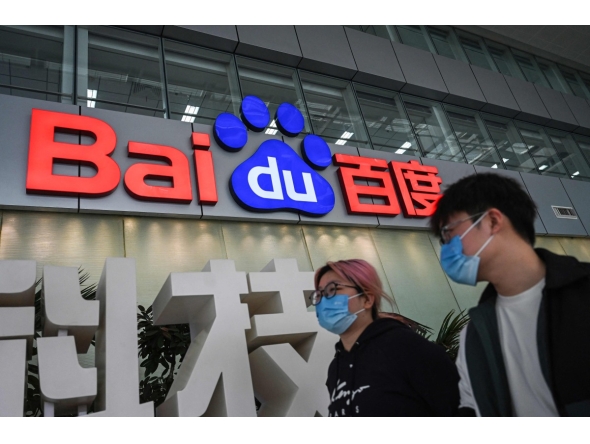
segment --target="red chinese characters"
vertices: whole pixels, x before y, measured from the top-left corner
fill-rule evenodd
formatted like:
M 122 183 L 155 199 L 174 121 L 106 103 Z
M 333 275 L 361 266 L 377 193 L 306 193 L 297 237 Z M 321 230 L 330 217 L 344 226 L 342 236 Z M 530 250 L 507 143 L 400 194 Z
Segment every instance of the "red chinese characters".
M 401 213 L 399 197 L 403 204 L 403 211 L 406 216 L 423 217 L 431 216 L 434 211 L 435 204 L 441 196 L 440 191 L 441 178 L 437 176 L 439 170 L 435 167 L 421 165 L 417 160 L 412 160 L 407 163 L 391 161 L 388 167 L 386 160 L 364 157 L 335 154 L 335 164 L 340 166 L 338 173 L 349 214 L 367 214 L 395 216 Z M 374 199 L 373 203 L 361 202 L 362 197 Z M 359 184 L 358 181 L 367 181 L 367 184 Z M 395 188 L 393 178 L 397 186 Z

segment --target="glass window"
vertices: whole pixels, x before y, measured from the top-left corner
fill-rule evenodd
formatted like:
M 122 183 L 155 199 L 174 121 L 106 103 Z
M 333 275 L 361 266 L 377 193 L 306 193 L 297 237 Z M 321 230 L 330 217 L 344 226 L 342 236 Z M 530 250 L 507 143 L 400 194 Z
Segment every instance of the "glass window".
M 301 71 L 300 78 L 310 118 L 314 133 L 321 136 L 328 142 L 340 145 L 347 145 L 365 148 L 370 148 L 370 146 L 350 82 Z
M 305 128 L 304 132 L 309 133 L 310 129 L 302 93 L 297 75 L 296 69 L 253 60 L 241 57 L 236 58 L 241 89 L 243 96 L 252 95 L 257 96 L 266 103 L 272 118 L 266 133 L 275 135 L 278 132 L 275 120 L 276 110 L 281 103 L 287 102 L 296 106 L 302 113 L 305 118 Z
M 423 26 L 411 25 L 397 25 L 396 28 L 400 37 L 402 43 L 411 46 L 431 52 L 435 52 L 433 48 L 430 47 L 425 30 Z
M 50 101 L 72 103 L 73 85 L 73 50 L 70 54 L 64 53 L 64 44 L 65 34 L 63 26 L 1 26 L 0 31 L 0 93 L 4 94 Z M 73 46 L 73 33 L 70 40 Z M 72 33 L 74 27 L 68 27 Z
M 212 124 L 217 116 L 223 112 L 228 112 L 239 116 L 239 105 L 241 101 L 234 62 L 232 56 L 228 54 L 170 41 L 164 39 L 168 97 L 171 119 L 206 124 Z
M 356 84 L 354 86 L 367 129 L 374 149 L 393 152 L 397 154 L 404 154 L 417 156 L 421 155 L 418 145 L 412 131 L 410 122 L 406 116 L 399 94 L 389 91 Z
M 590 137 L 574 134 L 573 137 L 581 151 L 586 160 L 590 165 Z
M 434 46 L 438 54 L 447 57 L 467 62 L 467 59 L 457 38 L 450 27 L 446 26 L 439 26 L 435 27 L 431 26 L 427 26 L 426 28 Z
M 112 28 L 92 27 L 88 29 L 78 28 L 78 103 L 85 106 L 146 115 L 164 117 L 164 97 L 160 59 L 159 38 Z
M 568 85 L 555 64 L 555 63 L 540 58 L 536 58 L 539 67 L 545 76 L 549 83 L 552 89 L 565 93 L 572 93 L 569 88 Z
M 590 181 L 590 167 L 574 140 L 570 134 L 552 129 L 544 128 L 554 146 L 558 154 L 565 166 L 572 179 L 580 179 Z
M 555 148 L 542 128 L 538 126 L 522 122 L 516 121 L 515 123 L 520 133 L 528 148 L 529 152 L 535 161 L 539 172 L 543 175 L 547 175 L 563 177 L 568 175 L 567 171 L 561 159 L 560 153 Z
M 521 51 L 516 50 L 512 49 L 513 54 L 516 61 L 520 67 L 527 81 L 544 86 L 550 88 L 548 83 L 533 57 L 532 56 Z
M 488 134 L 481 118 L 477 112 L 454 106 L 445 105 L 448 117 L 457 138 L 461 146 L 469 164 L 485 166 L 492 168 L 496 168 L 505 169 L 503 163 L 499 156 L 495 146 Z
M 489 52 L 495 63 L 500 73 L 523 80 L 525 79 L 508 47 L 505 46 L 498 43 L 485 40 L 485 43 Z
M 344 25 L 347 27 L 353 29 L 370 34 L 385 38 L 396 42 L 400 41 L 396 33 L 395 29 L 393 25 Z
M 579 97 L 586 98 L 590 98 L 590 93 L 586 87 L 583 81 L 575 70 L 563 66 L 559 66 L 559 70 L 562 76 L 567 83 L 571 92 L 575 95 Z
M 494 65 L 490 55 L 481 38 L 467 33 L 463 31 L 457 30 L 456 31 L 457 36 L 467 56 L 470 63 L 483 68 L 495 71 Z
M 425 157 L 443 160 L 448 160 L 458 162 L 465 162 L 465 159 L 457 142 L 440 103 L 405 95 L 402 96 L 408 115 Z
M 498 149 L 498 151 L 507 169 L 517 171 L 532 173 L 538 173 L 534 162 L 528 151 L 528 147 L 524 143 L 512 121 L 507 118 L 485 114 L 482 113 L 481 116 L 492 139 Z

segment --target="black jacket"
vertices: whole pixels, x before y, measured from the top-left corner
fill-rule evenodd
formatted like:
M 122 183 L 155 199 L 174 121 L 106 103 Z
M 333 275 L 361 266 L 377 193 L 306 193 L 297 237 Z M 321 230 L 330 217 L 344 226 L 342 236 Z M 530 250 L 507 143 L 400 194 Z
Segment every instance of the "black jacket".
M 331 402 L 329 408 L 329 416 L 453 416 L 456 412 L 459 402 L 458 382 L 459 376 L 455 366 L 442 347 L 432 343 L 417 334 L 405 325 L 393 319 L 384 318 L 375 320 L 365 329 L 349 352 L 345 351 L 340 341 L 336 345 L 336 356 L 329 366 L 327 385 Z
M 590 416 L 590 341 L 587 336 L 590 325 L 590 264 L 580 262 L 573 257 L 557 255 L 541 248 L 534 250 L 546 266 L 545 286 L 538 318 L 537 345 L 541 369 L 553 397 L 557 410 L 561 416 Z M 482 416 L 513 416 L 512 405 L 500 343 L 495 307 L 497 293 L 491 283 L 484 291 L 477 307 L 470 310 L 470 319 L 465 340 L 465 356 L 474 398 Z

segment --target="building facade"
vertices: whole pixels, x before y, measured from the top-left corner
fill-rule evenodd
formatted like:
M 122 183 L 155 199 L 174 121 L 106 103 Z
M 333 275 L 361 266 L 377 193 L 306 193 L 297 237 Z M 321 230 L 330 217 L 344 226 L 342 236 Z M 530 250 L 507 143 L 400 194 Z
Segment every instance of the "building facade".
M 465 310 L 475 305 L 484 284 L 471 288 L 450 282 L 439 265 L 439 243 L 427 230 L 428 214 L 442 189 L 466 175 L 491 172 L 517 179 L 538 205 L 537 246 L 590 261 L 590 64 L 566 50 L 560 53 L 534 39 L 493 27 L 395 26 L 132 26 L 126 27 L 0 26 L 0 260 L 35 259 L 39 278 L 45 265 L 81 267 L 98 283 L 106 257 L 124 257 L 136 260 L 137 304 L 151 306 L 170 273 L 201 271 L 210 260 L 232 259 L 238 272 L 259 273 L 274 259 L 296 259 L 299 272 L 311 272 L 331 260 L 360 257 L 374 265 L 396 306 L 382 308 L 400 313 L 437 331 L 447 312 Z M 94 367 L 93 353 L 79 355 L 82 366 Z M 84 157 L 88 145 L 102 152 Z M 255 303 L 249 303 L 250 317 L 258 314 Z M 281 313 L 280 305 L 266 313 Z

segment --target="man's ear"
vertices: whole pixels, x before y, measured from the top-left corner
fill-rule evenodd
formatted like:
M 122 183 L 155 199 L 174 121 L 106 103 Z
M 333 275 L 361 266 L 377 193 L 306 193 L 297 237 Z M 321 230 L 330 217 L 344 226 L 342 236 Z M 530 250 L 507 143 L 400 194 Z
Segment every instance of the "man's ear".
M 495 208 L 488 209 L 488 215 L 490 222 L 491 234 L 495 234 L 502 230 L 506 224 L 507 220 L 505 216 L 502 212 Z

